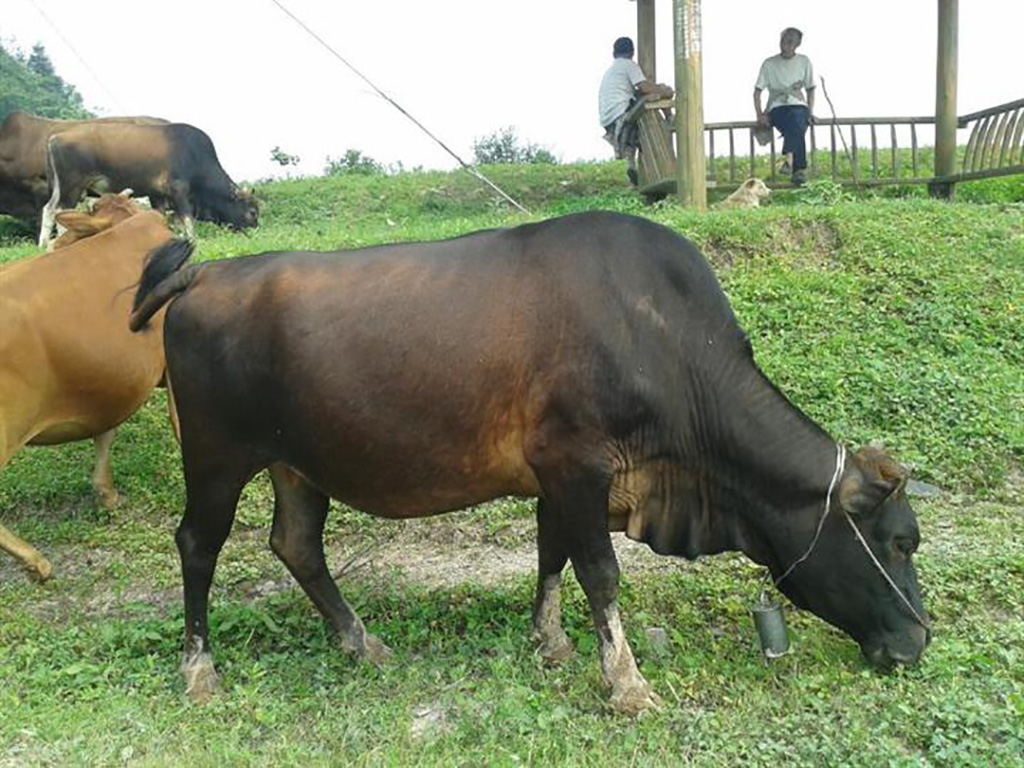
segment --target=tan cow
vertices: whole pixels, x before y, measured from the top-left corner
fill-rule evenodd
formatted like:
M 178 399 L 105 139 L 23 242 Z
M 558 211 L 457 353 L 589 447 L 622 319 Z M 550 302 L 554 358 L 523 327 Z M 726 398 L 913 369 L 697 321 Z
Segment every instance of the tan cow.
M 128 329 L 133 286 L 137 283 L 147 254 L 172 236 L 161 213 L 140 210 L 120 195 L 104 195 L 91 213 L 66 210 L 58 215 L 72 237 L 85 237 L 56 251 L 20 261 L 0 271 L 0 469 L 25 445 L 50 445 L 94 438 L 96 453 L 92 482 L 101 503 L 108 507 L 117 501 L 109 465 L 109 452 L 115 428 L 140 407 L 163 376 L 164 364 L 161 330 L 139 336 Z M 35 577 L 43 581 L 53 573 L 50 564 L 33 548 L 0 525 L 0 547 L 21 560 Z
M 49 119 L 18 111 L 10 114 L 0 123 L 0 212 L 27 221 L 37 221 L 51 193 L 46 175 L 46 147 L 50 137 L 71 128 L 96 123 L 167 124 L 165 119 L 143 116 L 133 116 L 98 118 L 83 120 L 61 120 Z

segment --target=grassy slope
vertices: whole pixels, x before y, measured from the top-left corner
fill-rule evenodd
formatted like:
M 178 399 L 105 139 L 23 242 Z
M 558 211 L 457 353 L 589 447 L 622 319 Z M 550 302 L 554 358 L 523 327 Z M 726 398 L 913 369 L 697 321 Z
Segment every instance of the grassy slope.
M 768 210 L 690 213 L 669 205 L 646 207 L 620 185 L 621 167 L 605 165 L 496 169 L 496 180 L 540 216 L 601 207 L 647 215 L 694 238 L 712 258 L 763 367 L 793 400 L 837 436 L 853 444 L 881 438 L 920 475 L 951 491 L 940 500 L 917 504 L 926 541 L 918 561 L 939 632 L 922 666 L 886 677 L 867 672 L 850 642 L 808 614 L 791 614 L 798 652 L 767 668 L 753 652 L 744 604 L 758 577 L 739 557 L 717 557 L 666 575 L 627 575 L 623 603 L 644 670 L 666 701 L 666 710 L 635 723 L 606 715 L 585 601 L 573 582 L 568 590 L 567 625 L 581 653 L 562 670 L 544 670 L 533 657 L 526 633 L 532 580 L 524 575 L 496 588 L 466 586 L 434 590 L 359 572 L 344 587 L 368 622 L 396 650 L 396 660 L 383 670 L 370 669 L 340 655 L 306 599 L 292 590 L 254 600 L 253 585 L 287 578 L 264 547 L 271 495 L 264 479 L 250 485 L 219 569 L 211 621 L 227 693 L 205 710 L 182 702 L 175 665 L 180 634 L 177 563 L 171 538 L 184 493 L 177 454 L 158 396 L 120 431 L 114 450 L 114 476 L 128 500 L 111 513 L 95 509 L 88 492 L 89 445 L 23 451 L 0 475 L 0 515 L 53 557 L 61 577 L 42 589 L 26 582 L 0 560 L 0 696 L 0 764 L 71 762 L 325 762 L 408 763 L 415 759 L 449 763 L 758 763 L 1024 764 L 1024 525 L 1018 483 L 1003 481 L 1024 454 L 1024 243 L 1020 180 L 964 185 L 959 195 L 987 205 L 946 205 L 924 200 L 859 200 L 828 207 L 797 204 L 790 195 Z M 264 225 L 250 237 L 201 226 L 200 259 L 265 249 L 350 247 L 400 239 L 432 239 L 528 219 L 495 204 L 465 175 L 411 174 L 398 177 L 291 181 L 264 186 Z M 425 522 L 379 524 L 337 508 L 327 532 L 336 564 L 365 537 L 387 538 L 408 530 L 477 547 L 517 546 L 530 535 L 529 504 L 519 502 Z M 414 706 L 433 702 L 448 709 L 446 732 L 417 742 L 408 733 Z M 0 264 L 34 252 L 12 224 L 0 224 Z M 643 626 L 668 627 L 675 643 L 669 657 L 658 658 L 644 645 Z

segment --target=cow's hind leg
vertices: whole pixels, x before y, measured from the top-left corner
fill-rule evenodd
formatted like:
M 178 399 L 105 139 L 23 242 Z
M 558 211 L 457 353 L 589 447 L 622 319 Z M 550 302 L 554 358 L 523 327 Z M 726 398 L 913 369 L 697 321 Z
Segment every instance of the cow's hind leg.
M 35 548 L 15 535 L 5 527 L 0 524 L 0 548 L 8 552 L 24 565 L 32 577 L 41 582 L 50 578 L 52 574 L 52 565 Z
M 210 651 L 208 620 L 209 591 L 218 556 L 232 526 L 240 492 L 251 476 L 251 472 L 227 466 L 205 468 L 201 471 L 191 466 L 185 453 L 185 476 L 187 489 L 186 510 L 175 537 L 182 565 L 185 611 L 185 627 L 184 648 L 181 669 L 186 685 L 186 693 L 196 703 L 206 703 L 220 687 Z
M 533 616 L 533 638 L 538 644 L 538 653 L 551 663 L 558 663 L 572 656 L 573 647 L 561 624 L 561 573 L 569 558 L 564 539 L 559 533 L 557 521 L 553 520 L 543 499 L 538 499 L 537 506 L 538 583 Z
M 301 476 L 283 464 L 273 464 L 270 469 L 275 495 L 274 517 L 271 538 L 271 548 L 286 566 L 321 613 L 330 623 L 340 639 L 343 649 L 376 664 L 383 662 L 389 654 L 389 650 L 377 637 L 366 631 L 362 622 L 342 597 L 326 565 L 322 538 L 329 502 L 328 497 L 315 488 Z
M 92 479 L 94 490 L 102 506 L 109 509 L 116 505 L 119 497 L 114 485 L 110 465 L 110 452 L 115 433 L 114 428 L 94 437 L 95 458 Z
M 592 478 L 580 477 L 574 479 L 566 478 L 556 483 L 549 493 L 545 487 L 545 494 L 552 515 L 565 542 L 577 577 L 587 596 L 599 640 L 603 675 L 612 690 L 611 706 L 618 711 L 633 715 L 659 704 L 659 700 L 639 671 L 623 629 L 617 604 L 619 568 L 608 530 L 607 513 L 607 483 Z
M 53 190 L 50 198 L 42 210 L 40 232 L 38 242 L 39 247 L 49 249 L 49 244 L 51 240 L 55 223 L 55 218 L 60 202 L 61 193 L 59 182 L 56 178 L 53 182 Z
M 47 581 L 52 575 L 52 567 L 48 560 L 29 544 L 14 534 L 4 526 L 0 524 L 0 550 L 6 551 L 23 564 L 31 577 L 40 582 Z M 24 444 L 24 439 L 14 440 L 10 435 L 10 431 L 18 431 L 5 422 L 4 414 L 0 413 L 0 470 L 4 467 L 17 450 Z M 22 402 L 22 398 L 14 397 L 11 402 Z M 11 390 L 5 389 L 5 394 L 11 394 Z

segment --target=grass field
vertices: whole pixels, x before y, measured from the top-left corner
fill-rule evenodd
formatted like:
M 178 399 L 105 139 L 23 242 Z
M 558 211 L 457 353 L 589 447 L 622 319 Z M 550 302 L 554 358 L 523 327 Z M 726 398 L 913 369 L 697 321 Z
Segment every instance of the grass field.
M 532 502 L 510 499 L 427 521 L 380 522 L 335 504 L 326 530 L 331 568 L 347 568 L 341 590 L 396 655 L 380 670 L 342 655 L 314 609 L 266 547 L 273 496 L 262 475 L 247 488 L 216 575 L 211 612 L 212 640 L 225 691 L 205 708 L 186 702 L 177 669 L 182 628 L 178 563 L 172 536 L 184 501 L 180 462 L 160 392 L 118 431 L 112 463 L 123 502 L 107 512 L 90 497 L 90 444 L 24 450 L 0 474 L 0 520 L 48 554 L 58 575 L 43 587 L 29 582 L 7 557 L 0 558 L 0 766 L 68 764 L 191 765 L 877 765 L 1024 766 L 1024 183 L 1020 178 L 963 185 L 954 204 L 884 194 L 839 196 L 825 186 L 780 195 L 764 210 L 693 213 L 666 202 L 647 207 L 621 183 L 621 164 L 496 167 L 494 179 L 531 209 L 530 216 L 509 211 L 463 174 L 430 173 L 285 181 L 261 185 L 262 225 L 248 235 L 200 225 L 198 259 L 219 258 L 278 248 L 345 248 L 401 240 L 429 240 L 581 210 L 604 208 L 647 216 L 694 239 L 711 260 L 767 374 L 805 411 L 850 447 L 878 439 L 942 495 L 915 501 L 924 540 L 916 560 L 927 606 L 936 619 L 935 638 L 919 666 L 883 676 L 868 669 L 854 643 L 810 614 L 787 610 L 795 650 L 768 666 L 759 657 L 747 608 L 762 574 L 739 555 L 673 562 L 617 540 L 624 572 L 621 606 L 642 671 L 664 700 L 664 709 L 633 720 L 609 713 L 585 598 L 570 574 L 566 577 L 565 623 L 579 653 L 556 670 L 542 665 L 528 638 L 534 560 Z M 0 265 L 35 253 L 30 232 L 0 218 Z M 664 627 L 671 643 L 661 652 L 646 639 L 647 628 Z

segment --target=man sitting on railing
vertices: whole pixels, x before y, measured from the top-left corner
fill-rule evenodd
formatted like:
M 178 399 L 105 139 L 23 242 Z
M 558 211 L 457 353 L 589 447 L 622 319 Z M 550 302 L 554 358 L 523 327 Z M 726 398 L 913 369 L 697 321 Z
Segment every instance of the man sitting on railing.
M 812 120 L 815 90 L 815 84 L 812 64 L 807 56 L 795 52 L 802 41 L 802 31 L 791 27 L 782 32 L 780 42 L 780 54 L 768 58 L 762 63 L 753 94 L 758 123 L 777 128 L 784 138 L 783 149 L 794 183 L 801 184 L 806 180 L 805 170 L 807 166 L 805 136 L 807 126 Z M 761 93 L 766 87 L 769 93 L 766 111 L 761 107 Z
M 620 37 L 614 42 L 613 51 L 614 61 L 603 77 L 599 91 L 599 119 L 606 132 L 604 138 L 614 147 L 616 159 L 626 159 L 628 164 L 627 175 L 632 185 L 637 185 L 636 153 L 639 146 L 638 128 L 635 121 L 626 121 L 625 116 L 638 97 L 650 94 L 666 97 L 674 96 L 671 87 L 649 81 L 639 65 L 633 61 L 634 45 L 630 37 Z

